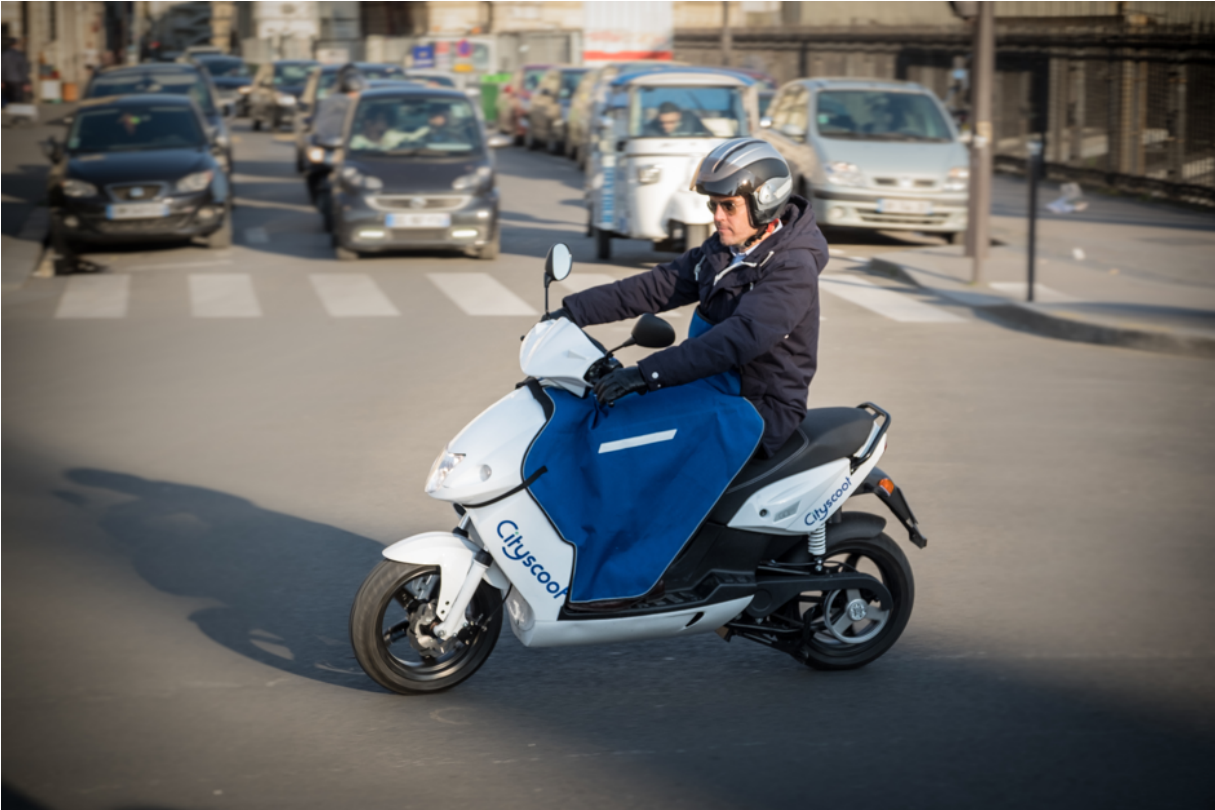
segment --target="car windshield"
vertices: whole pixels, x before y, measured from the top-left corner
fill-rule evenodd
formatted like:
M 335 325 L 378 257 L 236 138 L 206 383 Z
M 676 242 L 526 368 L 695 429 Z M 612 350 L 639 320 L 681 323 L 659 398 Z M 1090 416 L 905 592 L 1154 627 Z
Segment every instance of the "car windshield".
M 629 137 L 706 137 L 725 138 L 744 137 L 749 134 L 746 115 L 739 89 L 732 87 L 640 87 L 631 95 Z
M 315 65 L 307 63 L 295 63 L 293 64 L 279 64 L 275 66 L 273 81 L 274 85 L 279 86 L 284 85 L 291 86 L 304 84 Z
M 566 99 L 573 95 L 586 72 L 587 71 L 563 71 L 561 78 L 561 84 L 559 92 L 559 98 Z
M 202 147 L 207 143 L 205 134 L 193 109 L 185 106 L 106 107 L 81 111 L 75 118 L 67 142 L 67 150 L 74 152 L 113 152 Z
M 231 57 L 209 57 L 196 59 L 214 78 L 242 78 L 250 75 L 248 67 L 243 60 Z
M 815 120 L 819 134 L 824 138 L 895 141 L 925 141 L 942 142 L 952 140 L 952 134 L 934 100 L 926 93 L 883 91 L 826 91 L 818 93 Z
M 208 116 L 216 114 L 208 83 L 197 72 L 179 73 L 125 73 L 114 75 L 102 75 L 91 84 L 88 93 L 88 98 L 135 94 L 160 93 L 172 95 L 183 95 L 191 97 Z
M 471 105 L 465 100 L 446 98 L 390 97 L 361 100 L 352 122 L 348 146 L 350 151 L 398 155 L 407 154 L 438 155 L 478 151 L 482 149 L 480 128 Z

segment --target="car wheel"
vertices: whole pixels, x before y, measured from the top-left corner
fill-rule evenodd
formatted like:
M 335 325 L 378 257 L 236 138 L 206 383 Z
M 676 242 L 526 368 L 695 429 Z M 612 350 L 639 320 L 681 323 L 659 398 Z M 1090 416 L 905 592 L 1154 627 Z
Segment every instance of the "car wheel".
M 496 228 L 493 237 L 488 243 L 477 250 L 477 258 L 481 260 L 492 260 L 497 258 L 500 252 L 500 229 Z

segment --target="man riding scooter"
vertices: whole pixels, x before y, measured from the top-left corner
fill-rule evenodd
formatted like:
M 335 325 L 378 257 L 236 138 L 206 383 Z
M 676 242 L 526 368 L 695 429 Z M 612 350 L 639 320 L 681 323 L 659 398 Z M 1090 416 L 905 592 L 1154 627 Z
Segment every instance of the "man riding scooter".
M 828 247 L 807 200 L 792 194 L 792 177 L 788 165 L 770 143 L 745 137 L 720 144 L 700 164 L 692 184 L 696 192 L 707 195 L 717 234 L 673 261 L 657 265 L 652 271 L 565 297 L 562 308 L 549 317 L 566 317 L 580 327 L 609 322 L 698 303 L 688 340 L 604 376 L 594 388 L 600 402 L 607 405 L 625 395 L 674 386 L 726 372 L 738 372 L 742 395 L 756 407 L 765 424 L 758 455 L 769 458 L 792 436 L 806 415 L 808 387 L 816 371 L 819 322 L 818 277 L 828 260 Z

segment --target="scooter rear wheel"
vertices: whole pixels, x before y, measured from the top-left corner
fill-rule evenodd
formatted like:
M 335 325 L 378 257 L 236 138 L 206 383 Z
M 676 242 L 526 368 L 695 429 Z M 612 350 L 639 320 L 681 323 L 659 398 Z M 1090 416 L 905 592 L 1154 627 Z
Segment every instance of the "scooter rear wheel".
M 799 657 L 810 667 L 821 670 L 843 670 L 859 668 L 875 660 L 892 647 L 908 624 L 914 601 L 914 580 L 909 562 L 897 544 L 884 533 L 875 537 L 846 539 L 828 543 L 826 559 L 829 565 L 839 564 L 848 569 L 872 575 L 884 584 L 893 598 L 893 606 L 885 612 L 866 591 L 839 591 L 832 594 L 806 593 L 781 609 L 794 612 L 805 623 Z M 853 622 L 848 612 L 852 608 L 862 617 Z
M 435 692 L 455 686 L 475 673 L 494 649 L 502 624 L 502 598 L 498 589 L 482 582 L 465 613 L 470 626 L 442 645 L 424 630 L 437 621 L 433 612 L 439 596 L 440 572 L 436 567 L 414 565 L 384 560 L 371 572 L 356 595 L 350 618 L 350 635 L 356 659 L 369 677 L 387 689 L 402 694 Z

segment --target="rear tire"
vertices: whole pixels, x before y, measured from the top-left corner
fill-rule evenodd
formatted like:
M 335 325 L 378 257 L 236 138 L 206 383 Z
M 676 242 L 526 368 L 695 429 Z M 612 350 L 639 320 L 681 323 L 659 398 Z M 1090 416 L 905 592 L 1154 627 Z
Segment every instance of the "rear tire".
M 470 623 L 443 652 L 418 647 L 433 637 L 415 632 L 424 621 L 425 613 L 437 602 L 440 572 L 437 568 L 384 560 L 375 567 L 358 591 L 350 614 L 350 636 L 356 659 L 369 677 L 384 688 L 402 694 L 428 693 L 451 688 L 474 674 L 486 660 L 496 644 L 502 624 L 502 597 L 498 590 L 484 581 L 480 584 L 465 614 Z
M 914 601 L 914 580 L 910 566 L 903 552 L 891 538 L 883 533 L 875 537 L 847 539 L 827 544 L 827 559 L 879 578 L 891 594 L 894 603 L 883 624 L 874 637 L 860 643 L 846 643 L 833 637 L 824 620 L 823 613 L 829 594 L 806 593 L 782 608 L 791 618 L 794 611 L 805 622 L 800 656 L 806 665 L 814 669 L 831 671 L 855 669 L 874 661 L 892 647 L 904 630 L 910 617 Z M 842 593 L 831 607 L 832 613 L 825 621 L 836 621 L 836 628 L 844 627 L 844 634 L 855 634 L 862 639 L 866 635 L 870 620 L 866 618 L 854 623 L 841 625 L 842 613 L 836 614 L 835 610 L 857 596 L 873 605 L 877 603 L 861 591 Z
M 611 245 L 612 239 L 609 231 L 592 226 L 596 242 L 596 255 L 598 259 L 603 261 L 610 260 L 611 256 Z

